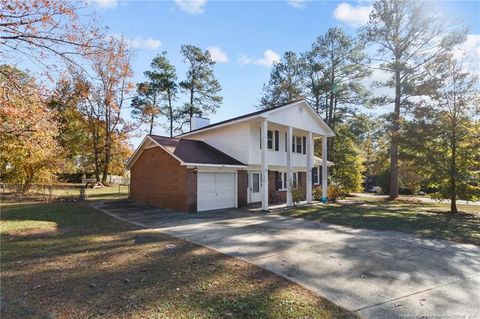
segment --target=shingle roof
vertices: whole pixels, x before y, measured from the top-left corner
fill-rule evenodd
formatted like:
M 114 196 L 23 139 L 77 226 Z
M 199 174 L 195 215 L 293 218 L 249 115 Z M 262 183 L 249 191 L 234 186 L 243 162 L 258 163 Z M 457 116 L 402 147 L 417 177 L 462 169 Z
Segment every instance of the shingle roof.
M 299 99 L 287 103 L 269 108 L 262 109 L 254 112 L 249 113 L 236 117 L 232 118 L 219 122 L 204 126 L 200 128 L 193 130 L 178 135 L 179 137 L 186 134 L 191 134 L 189 133 L 200 131 L 209 128 L 224 124 L 242 119 L 254 116 L 276 109 L 295 103 L 303 100 L 305 99 Z
M 202 141 L 173 138 L 155 135 L 149 135 L 149 137 L 156 141 L 159 144 L 163 146 L 166 150 L 174 155 L 184 162 L 186 163 L 205 164 L 228 165 L 244 165 L 243 163 L 226 154 L 206 143 Z

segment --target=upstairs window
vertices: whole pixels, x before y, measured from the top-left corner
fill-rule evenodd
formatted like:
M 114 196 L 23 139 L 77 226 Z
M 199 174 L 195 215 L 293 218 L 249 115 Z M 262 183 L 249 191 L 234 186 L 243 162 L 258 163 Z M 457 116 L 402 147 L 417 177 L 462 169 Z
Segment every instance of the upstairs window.
M 306 138 L 304 135 L 303 140 L 303 154 L 306 154 Z
M 261 150 L 262 148 L 262 130 L 260 127 L 259 132 L 259 146 Z
M 296 152 L 296 140 L 295 136 L 292 136 L 292 152 Z
M 287 152 L 287 145 L 288 141 L 287 136 L 287 132 L 285 132 L 285 152 Z
M 275 141 L 274 140 L 275 147 L 275 151 L 279 151 L 279 131 L 277 130 L 274 131 L 274 135 Z
M 268 149 L 273 149 L 273 132 L 269 130 L 267 132 L 267 143 Z
M 296 152 L 298 153 L 302 153 L 302 138 L 300 137 L 296 137 Z

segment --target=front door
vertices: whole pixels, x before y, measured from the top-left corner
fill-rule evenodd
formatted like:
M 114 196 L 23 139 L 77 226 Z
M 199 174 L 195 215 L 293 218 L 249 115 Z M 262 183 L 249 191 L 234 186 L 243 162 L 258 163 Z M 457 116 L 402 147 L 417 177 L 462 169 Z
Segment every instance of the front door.
M 261 173 L 259 172 L 249 172 L 249 201 L 250 203 L 255 202 L 260 202 L 261 200 L 261 192 L 260 194 L 261 186 Z

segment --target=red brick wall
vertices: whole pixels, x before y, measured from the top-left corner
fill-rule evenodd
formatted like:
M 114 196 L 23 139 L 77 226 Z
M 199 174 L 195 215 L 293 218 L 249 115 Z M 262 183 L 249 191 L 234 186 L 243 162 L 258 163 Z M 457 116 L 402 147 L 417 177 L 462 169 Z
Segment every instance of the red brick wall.
M 188 211 L 191 212 L 196 212 L 197 210 L 197 177 L 198 175 L 194 173 L 193 169 L 187 169 L 187 203 Z
M 159 147 L 155 147 L 144 150 L 131 169 L 130 199 L 164 208 L 169 208 L 180 211 L 196 211 L 196 184 L 196 176 L 192 170 L 188 170 L 184 167 L 174 158 Z
M 269 204 L 275 204 L 286 203 L 286 191 L 276 191 L 275 188 L 275 171 L 269 171 L 268 177 L 269 181 L 268 180 L 269 190 Z
M 247 206 L 248 202 L 248 197 L 247 199 L 248 193 L 248 176 L 247 171 L 242 170 L 238 170 L 237 178 L 238 180 L 237 186 L 238 198 L 238 205 L 239 207 L 243 207 Z
M 298 173 L 299 177 L 299 184 L 301 188 L 303 193 L 304 199 L 306 199 L 306 172 L 300 172 Z

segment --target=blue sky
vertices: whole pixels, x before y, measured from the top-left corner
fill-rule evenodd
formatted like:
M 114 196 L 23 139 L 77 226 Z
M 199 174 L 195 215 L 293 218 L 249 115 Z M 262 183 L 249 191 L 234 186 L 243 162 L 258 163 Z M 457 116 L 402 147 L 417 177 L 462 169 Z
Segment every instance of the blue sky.
M 354 34 L 358 26 L 365 22 L 368 17 L 370 2 L 310 1 L 295 0 L 285 1 L 210 1 L 206 0 L 186 1 L 182 0 L 166 1 L 144 1 L 96 0 L 93 4 L 102 20 L 110 29 L 112 34 L 124 34 L 130 41 L 136 52 L 133 62 L 134 82 L 143 81 L 143 71 L 147 70 L 153 57 L 161 51 L 166 50 L 171 61 L 176 67 L 179 78 L 183 79 L 186 69 L 179 51 L 182 44 L 193 44 L 205 49 L 209 49 L 217 62 L 215 73 L 223 88 L 221 94 L 224 99 L 223 104 L 216 114 L 210 116 L 212 123 L 249 112 L 254 111 L 260 97 L 263 83 L 268 81 L 271 63 L 288 50 L 299 52 L 308 49 L 317 36 L 334 26 L 343 26 L 347 32 Z M 450 1 L 448 2 L 432 2 L 443 14 L 457 18 L 470 28 L 470 36 L 467 48 L 480 54 L 480 1 Z M 133 138 L 132 143 L 137 146 L 139 139 Z M 166 134 L 159 127 L 155 133 Z

